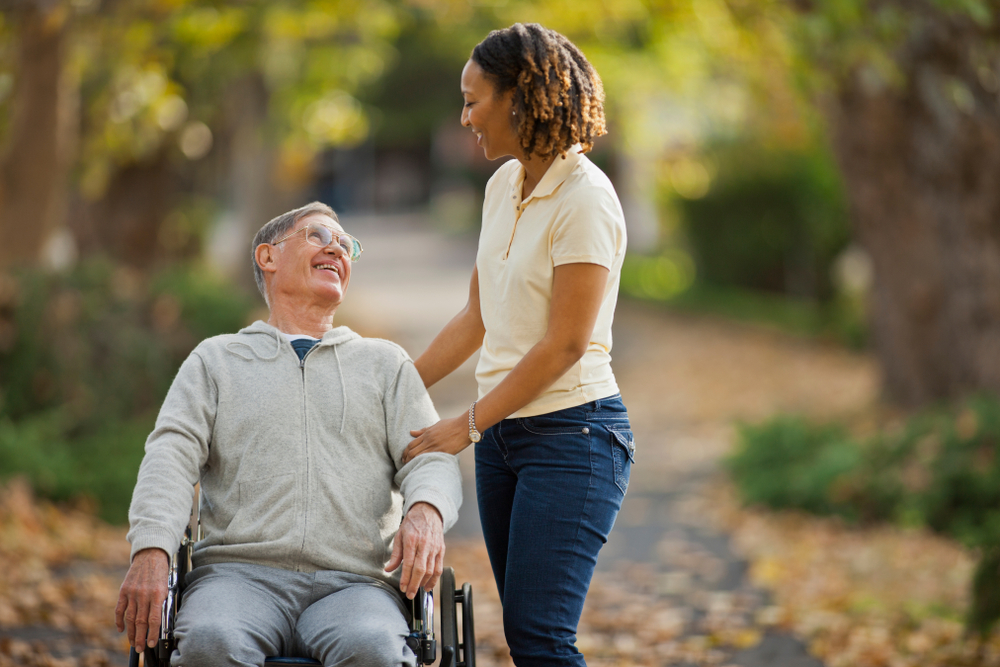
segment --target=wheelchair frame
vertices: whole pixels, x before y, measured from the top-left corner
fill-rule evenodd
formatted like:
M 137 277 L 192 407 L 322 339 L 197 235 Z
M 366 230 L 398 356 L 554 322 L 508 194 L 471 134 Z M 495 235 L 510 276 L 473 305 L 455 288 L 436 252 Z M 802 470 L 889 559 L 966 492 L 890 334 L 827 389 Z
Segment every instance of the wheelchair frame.
M 461 589 L 456 589 L 454 570 L 447 566 L 442 574 L 440 588 L 442 597 L 441 616 L 441 629 L 442 659 L 439 667 L 475 667 L 475 640 L 471 585 L 465 582 Z M 163 603 L 159 638 L 154 648 L 144 648 L 143 652 L 143 667 L 169 667 L 171 655 L 176 648 L 174 629 L 185 587 L 186 574 L 192 570 L 193 541 L 190 525 L 186 530 L 178 550 L 170 559 L 167 596 Z M 434 593 L 420 588 L 416 597 L 409 601 L 411 611 L 410 634 L 405 641 L 417 657 L 417 664 L 428 665 L 436 661 L 437 645 L 434 632 Z M 288 665 L 322 665 L 318 661 L 307 658 L 279 657 L 265 658 L 265 665 L 273 666 Z M 457 604 L 462 606 L 462 643 L 457 638 Z M 129 648 L 129 667 L 139 667 L 139 653 L 133 648 Z

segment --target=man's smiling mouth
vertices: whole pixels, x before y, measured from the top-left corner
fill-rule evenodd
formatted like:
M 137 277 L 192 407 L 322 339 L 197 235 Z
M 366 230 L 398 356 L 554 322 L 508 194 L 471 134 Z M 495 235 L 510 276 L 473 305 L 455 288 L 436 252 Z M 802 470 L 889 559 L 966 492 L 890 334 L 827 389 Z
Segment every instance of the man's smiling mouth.
M 333 264 L 316 264 L 313 268 L 320 270 L 331 270 L 340 275 L 340 268 Z

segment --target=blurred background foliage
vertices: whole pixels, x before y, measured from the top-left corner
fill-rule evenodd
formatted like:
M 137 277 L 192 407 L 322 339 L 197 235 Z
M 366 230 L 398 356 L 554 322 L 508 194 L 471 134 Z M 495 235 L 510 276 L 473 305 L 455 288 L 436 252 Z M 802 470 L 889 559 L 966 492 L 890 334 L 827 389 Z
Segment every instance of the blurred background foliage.
M 108 521 L 121 522 L 127 509 L 146 436 L 151 430 L 160 404 L 179 365 L 198 342 L 208 336 L 239 329 L 247 322 L 254 302 L 199 266 L 176 265 L 148 275 L 128 267 L 97 258 L 78 263 L 72 270 L 56 273 L 25 269 L 4 277 L 2 291 L 6 297 L 6 318 L 13 323 L 13 333 L 0 352 L 3 381 L 0 408 L 0 470 L 4 476 L 25 474 L 40 493 L 60 501 L 88 495 Z
M 622 275 L 622 294 L 675 308 L 746 320 L 871 351 L 883 365 L 886 399 L 908 410 L 956 403 L 917 415 L 904 432 L 862 442 L 837 425 L 817 427 L 790 418 L 747 429 L 731 468 L 747 501 L 854 518 L 922 523 L 984 550 L 979 590 L 996 590 L 1000 577 L 995 509 L 996 392 L 1000 391 L 1000 201 L 1000 51 L 995 3 L 982 0 L 503 0 L 488 3 L 465 0 L 5 0 L 0 3 L 0 382 L 0 477 L 25 473 L 41 492 L 57 499 L 88 495 L 110 521 L 123 521 L 143 441 L 176 367 L 200 338 L 237 329 L 261 312 L 247 265 L 246 241 L 271 216 L 317 198 L 348 215 L 422 212 L 442 233 L 476 235 L 483 187 L 497 165 L 485 161 L 470 132 L 460 126 L 459 74 L 473 47 L 492 29 L 534 20 L 564 33 L 580 46 L 604 78 L 610 131 L 590 155 L 615 182 L 628 220 L 630 249 Z M 986 627 L 1000 612 L 979 595 L 977 627 Z

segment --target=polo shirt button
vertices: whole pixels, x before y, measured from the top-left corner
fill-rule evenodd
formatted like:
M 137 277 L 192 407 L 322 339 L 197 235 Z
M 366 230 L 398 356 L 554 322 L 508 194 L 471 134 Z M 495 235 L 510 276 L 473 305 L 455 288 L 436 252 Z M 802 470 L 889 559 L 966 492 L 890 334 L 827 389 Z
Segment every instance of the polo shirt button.
M 590 433 L 590 431 L 589 427 L 584 427 L 582 430 L 582 434 L 586 435 Z

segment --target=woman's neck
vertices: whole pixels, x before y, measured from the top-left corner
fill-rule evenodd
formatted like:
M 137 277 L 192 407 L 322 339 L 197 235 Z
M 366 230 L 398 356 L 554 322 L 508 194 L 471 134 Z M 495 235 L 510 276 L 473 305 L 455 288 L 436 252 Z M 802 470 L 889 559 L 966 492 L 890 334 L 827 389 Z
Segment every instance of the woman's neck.
M 518 157 L 525 170 L 525 176 L 522 186 L 522 200 L 529 197 L 548 169 L 554 161 L 554 157 L 546 158 L 541 158 L 536 155 L 529 159 Z

